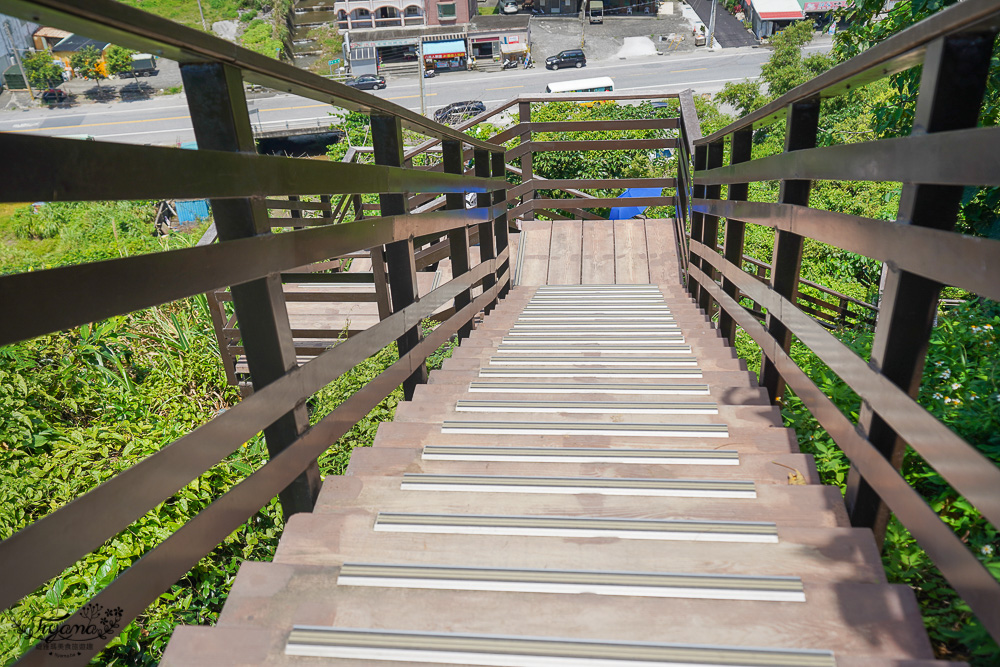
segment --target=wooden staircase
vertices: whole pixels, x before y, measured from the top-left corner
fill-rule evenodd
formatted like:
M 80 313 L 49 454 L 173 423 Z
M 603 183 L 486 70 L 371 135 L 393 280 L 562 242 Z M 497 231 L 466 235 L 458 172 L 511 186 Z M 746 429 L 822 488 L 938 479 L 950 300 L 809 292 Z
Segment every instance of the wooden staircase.
M 690 665 L 829 667 L 926 667 L 934 657 L 911 590 L 887 583 L 870 530 L 850 528 L 838 489 L 821 485 L 811 458 L 798 452 L 796 440 L 751 374 L 679 287 L 664 284 L 517 286 L 415 395 L 397 408 L 395 422 L 381 425 L 374 447 L 355 451 L 346 476 L 327 478 L 314 512 L 291 516 L 272 563 L 244 563 L 216 627 L 178 627 L 166 652 L 163 665 L 404 665 L 415 664 L 607 666 Z

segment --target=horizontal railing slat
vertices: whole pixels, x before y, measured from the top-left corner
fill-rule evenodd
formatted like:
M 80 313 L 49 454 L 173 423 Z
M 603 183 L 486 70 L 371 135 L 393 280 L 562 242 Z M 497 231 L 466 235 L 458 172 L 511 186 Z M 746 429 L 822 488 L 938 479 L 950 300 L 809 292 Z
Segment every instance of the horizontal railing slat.
M 636 206 L 644 207 L 655 206 L 670 206 L 674 204 L 674 196 L 662 196 L 660 197 L 635 197 L 603 198 L 575 198 L 559 199 L 537 198 L 525 203 L 531 203 L 533 208 L 537 207 L 558 209 L 577 208 L 629 207 Z
M 656 138 L 652 139 L 583 140 L 549 141 L 532 141 L 523 143 L 505 153 L 505 158 L 509 160 L 528 153 L 535 153 L 561 151 L 597 151 L 620 150 L 648 150 L 672 148 L 676 147 L 678 140 L 671 138 Z
M 900 268 L 947 285 L 957 286 L 996 300 L 1000 300 L 1000 241 L 910 225 L 905 225 L 788 204 L 780 204 L 692 199 L 692 210 L 708 214 L 787 231 L 881 261 L 891 261 Z M 859 303 L 855 299 L 830 291 L 835 295 Z M 942 258 L 961 258 L 961 261 L 942 261 Z
M 887 378 L 869 367 L 867 362 L 834 337 L 818 323 L 772 289 L 756 280 L 698 241 L 690 240 L 690 252 L 705 261 L 780 321 L 881 416 L 885 422 L 994 525 L 1000 525 L 1000 494 L 995 493 L 1000 486 L 1000 469 L 982 454 L 943 424 Z
M 688 271 L 757 343 L 772 361 L 789 386 L 802 400 L 821 425 L 890 507 L 987 629 L 995 635 L 1000 633 L 1000 606 L 995 603 L 1000 597 L 1000 584 L 948 525 L 944 523 L 918 493 L 873 446 L 807 376 L 751 313 L 743 308 L 722 291 L 721 287 L 694 265 L 689 265 Z
M 238 46 L 218 37 L 110 0 L 1 0 L 0 7 L 3 12 L 38 24 L 57 27 L 72 32 L 183 63 L 211 61 L 230 64 L 242 69 L 246 80 L 274 89 L 361 112 L 397 116 L 406 128 L 422 134 L 443 138 L 460 139 L 471 145 L 493 150 L 497 147 L 439 123 L 397 104 Z
M 157 147 L 0 133 L 0 155 L 59 155 L 59 160 L 47 160 L 36 168 L 30 168 L 22 161 L 7 159 L 0 161 L 0 202 L 124 200 L 193 198 L 226 198 L 292 194 L 352 194 L 358 192 L 409 193 L 483 192 L 506 187 L 506 180 L 495 178 L 481 178 L 411 169 L 207 150 L 190 151 L 166 147 Z M 108 170 L 111 164 L 142 164 L 141 175 L 132 170 Z M 93 178 L 83 178 L 82 174 L 100 174 Z
M 0 345 L 134 311 L 259 278 L 269 273 L 285 271 L 315 262 L 422 234 L 441 232 L 457 227 L 489 221 L 504 211 L 502 206 L 363 219 L 359 221 L 125 258 L 0 277 L 0 299 L 9 313 L 22 313 L 21 317 L 6 317 L 0 320 Z M 48 294 L 46 308 L 38 308 L 37 294 Z M 109 286 L 127 285 L 131 289 L 110 291 Z M 171 280 L 151 280 L 151 276 L 170 276 Z
M 679 125 L 679 120 L 676 116 L 669 118 L 664 118 L 613 120 L 581 120 L 559 121 L 537 121 L 517 125 L 520 130 L 517 134 L 524 133 L 528 127 L 533 132 L 565 132 L 588 131 L 618 131 L 643 130 L 676 129 Z
M 903 137 L 860 143 L 792 151 L 741 163 L 696 172 L 694 182 L 698 185 L 713 185 L 787 179 L 804 180 L 882 181 L 970 186 L 1000 186 L 1000 127 L 986 127 Z
M 922 21 L 878 43 L 859 55 L 819 75 L 759 109 L 746 115 L 723 129 L 694 142 L 700 144 L 713 143 L 742 128 L 763 126 L 784 118 L 791 103 L 817 97 L 834 97 L 882 78 L 921 64 L 926 46 L 939 37 L 958 32 L 986 31 L 1000 26 L 1000 10 L 995 0 L 966 0 L 936 14 L 933 21 Z
M 215 465 L 302 400 L 387 345 L 501 265 L 507 258 L 507 249 L 497 258 L 480 263 L 461 276 L 436 289 L 402 311 L 395 313 L 360 335 L 352 337 L 302 366 L 291 371 L 212 420 L 110 479 L 81 497 L 21 530 L 0 544 L 0 571 L 19 573 L 17 577 L 10 577 L 0 592 L 0 608 L 7 608 L 136 520 L 146 512 Z M 272 495 L 263 498 L 256 508 L 265 504 Z M 208 553 L 218 541 L 198 554 Z

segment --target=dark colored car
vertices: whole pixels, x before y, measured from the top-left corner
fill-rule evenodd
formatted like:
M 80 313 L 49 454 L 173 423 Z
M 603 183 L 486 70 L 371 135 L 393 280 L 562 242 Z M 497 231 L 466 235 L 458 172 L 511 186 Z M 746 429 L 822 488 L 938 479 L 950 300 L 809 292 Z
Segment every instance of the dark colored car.
M 68 94 L 64 91 L 58 88 L 54 88 L 45 91 L 40 95 L 42 103 L 49 105 L 58 105 L 65 104 L 69 98 Z
M 345 80 L 344 84 L 362 90 L 370 89 L 375 90 L 384 89 L 386 86 L 386 81 L 383 76 L 371 75 L 363 75 L 358 77 Z
M 453 103 L 436 111 L 433 116 L 435 121 L 442 123 L 448 124 L 478 115 L 485 111 L 485 104 L 481 101 L 466 101 Z
M 571 49 L 562 51 L 556 55 L 546 58 L 545 64 L 547 69 L 556 69 L 573 66 L 579 68 L 586 66 L 586 57 L 582 50 L 578 49 Z

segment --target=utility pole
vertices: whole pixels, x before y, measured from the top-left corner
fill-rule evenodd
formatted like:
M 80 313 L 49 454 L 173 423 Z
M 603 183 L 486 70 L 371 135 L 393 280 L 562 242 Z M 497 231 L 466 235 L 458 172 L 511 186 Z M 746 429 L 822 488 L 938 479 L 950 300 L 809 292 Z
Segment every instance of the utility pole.
M 714 33 L 716 21 L 716 10 L 717 4 L 716 0 L 711 0 L 712 6 L 710 19 L 709 32 L 707 45 L 710 50 L 714 47 Z
M 202 7 L 201 0 L 197 0 L 199 11 L 201 17 L 201 21 L 203 26 L 203 30 L 207 32 L 208 30 L 207 26 Z
M 420 89 L 421 111 L 421 115 L 426 116 L 425 82 L 425 64 L 423 54 L 423 46 L 422 38 L 419 38 L 417 50 L 418 70 L 419 85 Z
M 4 31 L 10 44 L 17 64 L 30 96 L 33 101 L 35 99 L 35 95 L 29 79 L 26 73 L 18 50 L 14 40 L 10 26 L 9 21 L 4 21 Z

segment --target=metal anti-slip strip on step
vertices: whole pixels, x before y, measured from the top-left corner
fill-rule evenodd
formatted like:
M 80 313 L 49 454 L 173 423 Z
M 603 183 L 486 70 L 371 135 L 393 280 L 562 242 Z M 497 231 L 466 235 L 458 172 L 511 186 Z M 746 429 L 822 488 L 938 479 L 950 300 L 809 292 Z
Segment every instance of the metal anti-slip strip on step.
M 556 322 L 543 322 L 519 323 L 511 327 L 511 332 L 518 331 L 525 332 L 545 330 L 586 331 L 603 331 L 609 329 L 627 329 L 642 332 L 653 332 L 665 330 L 675 330 L 680 329 L 675 322 L 669 321 L 658 323 L 651 323 L 645 322 L 641 324 L 633 323 L 600 323 L 594 324 Z
M 697 366 L 698 362 L 695 357 L 646 358 L 631 356 L 588 356 L 584 357 L 573 355 L 548 354 L 535 357 L 527 356 L 492 356 L 488 362 L 492 365 L 534 365 L 568 367 L 586 365 L 644 367 L 688 368 Z
M 606 378 L 668 378 L 699 379 L 703 377 L 701 370 L 696 368 L 664 368 L 656 369 L 634 368 L 606 368 L 584 367 L 560 369 L 527 368 L 508 366 L 509 367 L 484 368 L 480 370 L 479 377 L 490 378 L 504 377 L 541 378 L 601 377 Z
M 718 406 L 712 402 L 617 402 L 585 401 L 527 401 L 509 400 L 505 401 L 471 400 L 459 400 L 456 404 L 456 412 L 518 412 L 539 413 L 620 414 L 718 414 Z
M 778 534 L 776 524 L 769 522 L 670 520 L 542 516 L 505 516 L 379 512 L 374 527 L 376 531 L 448 534 L 466 534 L 555 537 L 614 537 L 625 539 L 778 543 Z
M 733 450 L 709 450 L 689 449 L 685 450 L 601 448 L 591 447 L 510 447 L 492 446 L 428 445 L 422 449 L 422 459 L 427 460 L 579 463 L 605 463 L 679 465 L 739 465 L 739 453 Z
M 383 587 L 569 594 L 589 593 L 602 595 L 793 602 L 805 602 L 805 596 L 801 579 L 797 577 L 661 573 L 642 572 L 551 570 L 386 564 L 346 563 L 341 566 L 337 585 Z
M 642 423 L 581 423 L 527 422 L 443 421 L 442 433 L 486 434 L 527 435 L 594 435 L 652 437 L 701 437 L 724 438 L 728 437 L 728 427 L 724 424 L 664 424 Z
M 661 315 L 626 312 L 619 313 L 609 312 L 594 312 L 589 314 L 569 313 L 562 313 L 546 311 L 537 313 L 524 313 L 518 317 L 515 326 L 531 326 L 541 324 L 549 325 L 558 324 L 569 327 L 582 323 L 593 322 L 630 322 L 638 324 L 661 325 L 672 324 L 676 325 L 674 318 L 668 315 Z
M 517 339 L 526 339 L 535 340 L 543 337 L 555 340 L 573 340 L 586 339 L 591 342 L 641 342 L 648 343 L 673 342 L 680 342 L 684 340 L 682 333 L 676 329 L 665 329 L 649 331 L 642 327 L 635 326 L 630 330 L 617 330 L 610 332 L 599 330 L 565 329 L 549 329 L 545 328 L 524 330 L 514 329 L 506 333 L 504 340 Z
M 755 483 L 748 480 L 716 480 L 682 479 L 565 477 L 504 476 L 482 475 L 451 475 L 412 473 L 404 473 L 400 488 L 404 490 L 422 490 L 509 493 L 626 495 L 631 496 L 735 498 L 756 499 Z
M 591 640 L 575 640 L 550 638 L 395 631 L 309 626 L 294 626 L 287 641 L 285 651 L 287 655 L 474 665 L 487 665 L 504 667 L 836 667 L 833 652 L 817 650 L 757 648 Z
M 594 342 L 577 342 L 571 345 L 557 341 L 545 340 L 528 343 L 520 340 L 510 341 L 504 338 L 497 351 L 503 354 L 572 354 L 577 355 L 590 352 L 611 352 L 617 354 L 638 354 L 661 355 L 692 354 L 692 346 L 682 343 L 630 343 L 610 342 L 606 343 Z
M 562 394 L 606 394 L 629 395 L 711 395 L 707 385 L 687 384 L 632 384 L 592 383 L 578 382 L 568 383 L 546 382 L 479 382 L 473 381 L 470 385 L 470 392 L 482 392 L 543 394 L 547 393 Z

